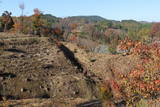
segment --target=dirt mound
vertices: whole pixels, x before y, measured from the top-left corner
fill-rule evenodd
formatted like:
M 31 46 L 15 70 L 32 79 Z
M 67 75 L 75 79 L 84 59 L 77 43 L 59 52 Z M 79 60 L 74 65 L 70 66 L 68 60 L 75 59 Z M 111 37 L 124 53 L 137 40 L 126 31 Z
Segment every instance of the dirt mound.
M 10 99 L 15 100 L 19 99 L 40 98 L 51 98 L 60 99 L 58 98 L 65 99 L 71 99 L 78 98 L 91 100 L 97 98 L 97 89 L 93 87 L 94 83 L 91 82 L 90 78 L 85 77 L 76 66 L 73 65 L 70 61 L 58 47 L 48 41 L 49 38 L 45 37 L 32 37 L 30 36 L 22 38 L 24 37 L 11 38 L 10 36 L 5 38 L 2 35 L 1 42 L 5 44 L 0 50 L 0 62 L 1 60 L 0 67 L 0 87 L 1 85 L 0 93 L 1 99 L 5 100 L 5 99 L 9 100 Z
M 111 97 L 112 101 L 106 103 L 107 106 L 109 103 L 114 107 L 120 107 L 125 106 L 126 103 L 123 97 L 123 93 L 119 93 L 116 88 L 118 86 L 112 86 L 108 81 L 115 83 L 119 81 L 117 77 L 118 77 L 120 73 L 124 74 L 128 74 L 140 61 L 139 57 L 130 55 L 128 56 L 105 54 L 101 54 L 89 53 L 80 48 L 74 44 L 66 42 L 64 42 L 60 45 L 56 45 L 56 43 L 47 37 L 38 37 L 30 35 L 5 35 L 0 36 L 0 94 L 0 106 L 7 106 L 22 107 L 20 106 L 28 107 L 32 106 L 45 107 L 52 107 L 53 105 L 56 107 L 71 107 L 76 105 L 81 106 L 95 103 L 101 106 L 101 100 L 99 103 L 99 98 L 105 94 L 100 92 L 103 84 L 107 90 L 107 97 Z M 159 105 L 158 100 L 154 100 L 146 99 L 149 101 L 154 104 Z M 145 101 L 141 101 L 144 103 Z
M 137 65 L 139 61 L 139 57 L 137 56 L 124 56 L 120 55 L 104 54 L 98 54 L 85 52 L 85 50 L 81 49 L 77 46 L 76 45 L 71 43 L 66 43 L 62 43 L 73 52 L 75 56 L 82 65 L 89 71 L 93 73 L 104 80 L 107 80 L 107 78 L 112 78 L 111 74 L 108 74 L 114 71 L 116 72 L 114 73 L 118 72 L 126 74 L 127 73 Z

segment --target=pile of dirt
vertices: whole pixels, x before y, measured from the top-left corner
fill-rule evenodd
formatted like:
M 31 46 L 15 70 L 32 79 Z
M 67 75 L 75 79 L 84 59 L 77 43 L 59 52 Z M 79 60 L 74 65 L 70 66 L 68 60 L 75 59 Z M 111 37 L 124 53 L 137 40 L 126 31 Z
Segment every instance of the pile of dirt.
M 0 36 L 0 41 L 4 44 L 0 50 L 0 87 L 1 85 L 0 92 L 1 100 L 19 100 L 24 99 L 41 98 L 57 100 L 60 99 L 76 99 L 78 98 L 88 100 L 96 99 L 98 95 L 95 83 L 91 79 L 87 77 L 79 70 L 77 66 L 72 63 L 65 55 L 65 53 L 52 43 L 48 42 L 49 37 L 36 37 L 30 36 L 26 37 L 20 36 L 16 38 L 12 38 L 10 35 L 6 35 L 6 38 Z M 71 102 L 66 102 L 69 103 Z
M 101 107 L 101 105 L 98 99 L 101 95 L 100 89 L 102 85 L 106 85 L 109 90 L 111 87 L 107 85 L 107 81 L 115 80 L 113 81 L 118 82 L 117 76 L 121 73 L 126 74 L 133 69 L 140 61 L 139 57 L 130 55 L 128 56 L 106 54 L 90 53 L 86 52 L 85 50 L 81 49 L 76 45 L 72 43 L 64 42 L 60 45 L 56 45 L 50 38 L 46 37 L 38 37 L 30 35 L 21 35 L 13 34 L 8 35 L 2 34 L 0 37 L 0 95 L 0 106 L 5 106 L 22 107 L 20 106 L 29 107 L 35 106 L 42 107 L 52 107 L 53 105 L 56 107 L 70 107 L 80 105 L 76 107 L 81 107 L 81 106 L 95 103 L 100 104 L 94 107 Z M 113 88 L 109 91 L 107 96 L 110 96 L 111 92 L 113 98 L 111 102 L 113 107 L 120 107 L 125 106 L 122 93 L 118 95 L 114 93 L 115 89 Z M 154 105 L 160 105 L 158 100 L 148 100 Z
M 111 75 L 114 71 L 115 74 L 121 73 L 126 74 L 130 71 L 135 68 L 135 67 L 140 61 L 139 57 L 138 56 L 134 56 L 130 55 L 128 56 L 117 55 L 98 53 L 97 54 L 89 52 L 89 53 L 82 49 L 81 49 L 77 46 L 75 44 L 64 42 L 63 44 L 69 49 L 73 52 L 74 52 L 74 55 L 83 66 L 85 68 L 89 71 L 93 73 L 105 81 L 106 80 L 113 78 L 113 76 Z

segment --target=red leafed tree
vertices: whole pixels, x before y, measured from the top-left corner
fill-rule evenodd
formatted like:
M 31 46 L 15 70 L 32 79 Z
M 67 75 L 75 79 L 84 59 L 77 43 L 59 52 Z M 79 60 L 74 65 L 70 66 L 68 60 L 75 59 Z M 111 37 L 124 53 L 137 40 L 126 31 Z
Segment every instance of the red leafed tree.
M 32 17 L 32 22 L 34 34 L 40 35 L 40 30 L 43 24 L 43 22 L 41 18 L 42 14 L 40 10 L 37 8 L 35 8 L 34 11 L 34 15 Z
M 155 23 L 152 25 L 151 32 L 151 36 L 152 38 L 156 37 L 160 37 L 160 21 L 159 23 Z
M 39 16 L 41 13 L 41 11 L 37 8 L 35 8 L 34 11 L 34 15 Z

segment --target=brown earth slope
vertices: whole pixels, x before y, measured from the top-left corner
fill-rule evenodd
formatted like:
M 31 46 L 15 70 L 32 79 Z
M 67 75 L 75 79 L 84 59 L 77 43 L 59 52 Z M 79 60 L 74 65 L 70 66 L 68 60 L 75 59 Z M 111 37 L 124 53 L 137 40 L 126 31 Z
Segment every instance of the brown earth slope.
M 0 84 L 1 88 L 0 90 L 1 100 L 10 100 L 25 99 L 40 98 L 44 98 L 48 99 L 48 98 L 56 100 L 60 99 L 63 101 L 62 99 L 72 99 L 74 100 L 78 98 L 78 99 L 88 101 L 96 98 L 97 96 L 96 88 L 93 88 L 94 82 L 93 85 L 89 78 L 85 77 L 79 70 L 76 66 L 73 66 L 69 60 L 65 57 L 64 53 L 53 44 L 49 42 L 47 37 L 36 37 L 28 35 L 28 36 L 24 35 L 18 36 L 20 35 L 14 35 L 8 34 L 10 35 L 0 34 L 0 41 L 1 45 L 0 50 Z M 67 103 L 70 103 L 70 100 L 68 100 Z M 42 101 L 44 100 L 40 100 L 40 102 Z
M 56 46 L 54 42 L 51 42 L 48 37 L 39 37 L 28 35 L 4 34 L 0 34 L 0 91 L 0 97 L 2 101 L 0 101 L 0 106 L 27 107 L 73 107 L 78 104 L 93 100 L 99 98 L 100 94 L 99 91 L 100 85 L 105 83 L 107 81 L 112 80 L 119 81 L 116 77 L 121 73 L 126 74 L 133 69 L 140 62 L 138 56 L 128 56 L 116 55 L 102 54 L 88 53 L 74 44 L 70 43 L 63 42 L 61 46 Z M 121 92 L 117 95 L 114 94 L 114 88 L 112 88 L 113 96 L 112 103 L 114 107 L 124 107 L 124 105 L 119 105 L 123 100 L 123 96 Z M 159 107 L 159 102 L 150 100 L 155 106 L 152 107 Z M 100 105 L 95 107 L 101 107 Z

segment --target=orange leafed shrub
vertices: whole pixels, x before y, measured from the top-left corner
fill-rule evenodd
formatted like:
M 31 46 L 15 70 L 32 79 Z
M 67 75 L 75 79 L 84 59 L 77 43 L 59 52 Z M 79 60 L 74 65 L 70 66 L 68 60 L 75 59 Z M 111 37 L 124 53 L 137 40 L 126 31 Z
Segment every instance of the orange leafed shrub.
M 71 36 L 69 40 L 72 41 L 76 41 L 77 39 L 78 38 L 74 35 L 72 36 Z
M 121 78 L 120 86 L 123 87 L 127 87 L 124 89 L 126 89 L 125 91 L 129 93 L 127 94 L 131 96 L 130 97 L 136 94 L 137 94 L 144 97 L 155 97 L 157 96 L 159 91 L 160 91 L 160 54 L 160 43 L 144 44 L 139 42 L 135 42 L 129 43 L 125 42 L 125 46 L 123 43 L 124 46 L 128 47 L 128 49 L 132 49 L 131 50 L 130 54 L 137 55 L 140 57 L 141 61 L 141 63 L 134 69 L 129 72 L 127 76 L 123 76 L 119 77 Z
M 74 24 L 70 24 L 71 29 L 76 29 L 77 28 L 77 24 L 73 23 Z
M 21 23 L 17 22 L 14 24 L 14 30 L 15 32 L 19 32 L 22 28 L 22 27 Z
M 154 23 L 152 26 L 150 34 L 151 34 L 152 38 L 158 36 L 160 37 L 159 34 L 160 36 L 160 23 Z
M 57 36 L 58 34 L 58 36 L 62 34 L 62 30 L 58 28 L 54 28 L 53 31 Z
M 131 54 L 131 52 L 133 48 L 138 46 L 141 45 L 141 42 L 131 40 L 128 38 L 126 38 L 120 42 L 120 47 L 118 47 L 122 50 L 128 50 Z

